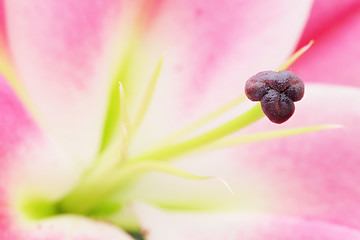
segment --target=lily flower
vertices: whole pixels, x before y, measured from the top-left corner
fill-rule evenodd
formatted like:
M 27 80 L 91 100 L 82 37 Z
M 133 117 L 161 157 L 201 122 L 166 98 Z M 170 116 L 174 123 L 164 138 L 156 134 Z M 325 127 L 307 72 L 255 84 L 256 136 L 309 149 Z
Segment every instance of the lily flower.
M 245 80 L 260 71 L 286 68 L 294 59 L 287 61 L 296 46 L 314 35 L 319 44 L 299 58 L 292 70 L 308 82 L 318 82 L 307 68 L 322 50 L 320 45 L 329 34 L 319 37 L 308 30 L 298 43 L 312 6 L 311 1 L 232 1 L 124 1 L 116 0 L 0 1 L 0 67 L 2 75 L 0 81 L 0 239 L 135 239 L 128 232 L 140 231 L 146 239 L 360 239 L 358 204 L 359 197 L 357 168 L 359 156 L 357 135 L 360 131 L 359 89 L 350 87 L 307 84 L 304 99 L 297 104 L 294 116 L 283 125 L 275 125 L 265 118 L 259 104 L 245 103 L 244 92 Z M 359 78 L 349 70 L 354 78 L 347 83 L 358 86 Z M 345 130 L 315 131 L 339 126 L 345 126 Z M 340 61 L 333 57 L 322 59 L 326 62 Z M 310 132 L 282 139 L 278 137 Z M 343 83 L 341 78 L 335 78 L 338 85 Z

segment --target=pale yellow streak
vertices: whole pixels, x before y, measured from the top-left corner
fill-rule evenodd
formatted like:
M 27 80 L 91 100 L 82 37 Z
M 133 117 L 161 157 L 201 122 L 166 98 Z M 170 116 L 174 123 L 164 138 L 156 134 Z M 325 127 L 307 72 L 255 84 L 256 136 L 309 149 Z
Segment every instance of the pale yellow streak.
M 45 125 L 44 121 L 40 116 L 40 115 L 23 86 L 16 75 L 15 72 L 12 67 L 9 60 L 7 58 L 3 53 L 0 53 L 0 70 L 1 74 L 5 77 L 5 79 L 10 85 L 15 92 L 15 93 L 19 98 L 23 105 L 27 110 L 30 115 L 43 127 L 45 127 Z
M 331 129 L 336 129 L 345 128 L 341 125 L 333 124 L 326 124 L 328 125 L 323 125 L 303 127 L 284 129 L 273 131 L 262 132 L 258 133 L 245 135 L 223 139 L 216 142 L 199 151 L 206 151 L 235 146 L 237 145 L 255 142 L 265 141 L 266 140 L 280 138 L 295 135 L 307 133 L 317 131 Z

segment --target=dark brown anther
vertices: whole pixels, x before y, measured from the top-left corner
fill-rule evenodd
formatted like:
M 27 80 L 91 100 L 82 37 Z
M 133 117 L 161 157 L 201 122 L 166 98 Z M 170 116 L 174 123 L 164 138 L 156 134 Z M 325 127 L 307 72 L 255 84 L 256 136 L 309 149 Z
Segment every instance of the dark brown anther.
M 284 70 L 279 72 L 269 71 L 260 72 L 249 79 L 246 83 L 245 88 L 245 92 L 248 98 L 253 101 L 261 101 L 261 106 L 263 111 L 270 121 L 280 124 L 288 120 L 293 114 L 295 110 L 294 102 L 301 100 L 304 94 L 304 84 L 302 80 L 292 72 Z

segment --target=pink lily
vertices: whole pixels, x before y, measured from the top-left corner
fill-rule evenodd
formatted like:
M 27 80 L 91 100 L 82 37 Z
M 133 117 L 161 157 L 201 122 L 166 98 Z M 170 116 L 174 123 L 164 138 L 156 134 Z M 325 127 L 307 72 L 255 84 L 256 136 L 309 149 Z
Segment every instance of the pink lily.
M 124 64 L 117 75 L 124 85 L 130 114 L 141 97 L 143 83 L 148 81 L 156 64 L 157 58 L 165 48 L 169 48 L 151 105 L 131 144 L 135 153 L 145 147 L 242 93 L 245 79 L 259 71 L 276 68 L 284 62 L 296 45 L 312 3 L 305 1 L 248 1 L 227 1 L 221 4 L 216 1 L 174 1 L 124 2 L 112 0 L 104 1 L 53 1 L 39 0 L 35 2 L 17 1 L 1 1 L 2 51 L 5 78 L 0 78 L 0 239 L 133 239 L 118 226 L 131 227 L 131 219 L 123 210 L 103 217 L 105 222 L 78 212 L 76 208 L 91 202 L 92 198 L 83 198 L 71 211 L 55 212 L 51 203 L 67 197 L 82 179 L 83 173 L 97 161 L 104 143 L 103 130 L 104 122 L 109 123 L 106 115 L 111 81 L 118 63 Z M 347 131 L 325 131 L 184 157 L 173 164 L 197 175 L 212 175 L 226 178 L 238 195 L 234 197 L 218 182 L 185 180 L 154 173 L 144 177 L 134 185 L 126 186 L 113 200 L 125 204 L 139 200 L 164 207 L 191 210 L 231 210 L 231 214 L 184 212 L 175 214 L 137 203 L 132 206 L 147 239 L 297 239 L 359 239 L 359 216 L 356 209 L 359 192 L 356 187 L 357 178 L 358 144 L 354 139 L 359 130 L 360 111 L 352 106 L 358 106 L 360 89 L 318 85 L 307 87 L 306 98 L 297 106 L 296 115 L 282 126 L 275 126 L 264 118 L 243 131 L 249 133 L 292 126 L 337 123 L 346 126 Z M 304 81 L 315 81 L 314 77 L 302 70 L 307 63 L 301 59 L 294 68 L 304 72 Z M 314 47 L 304 59 L 320 50 Z M 124 59 L 113 59 L 114 56 L 125 56 Z M 98 183 L 109 181 L 103 178 Z

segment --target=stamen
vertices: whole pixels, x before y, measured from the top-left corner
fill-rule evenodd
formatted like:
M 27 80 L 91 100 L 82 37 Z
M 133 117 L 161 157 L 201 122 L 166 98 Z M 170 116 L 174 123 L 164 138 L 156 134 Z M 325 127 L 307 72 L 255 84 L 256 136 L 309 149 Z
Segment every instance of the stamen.
M 100 147 L 99 151 L 99 155 L 105 151 L 112 141 L 118 132 L 116 130 L 118 126 L 119 122 L 120 115 L 120 101 L 118 85 L 113 83 L 111 89 L 111 91 L 109 95 L 108 108 L 107 110 L 106 117 L 103 129 L 103 133 Z
M 118 83 L 121 82 L 125 84 L 128 79 L 130 68 L 133 58 L 134 53 L 136 49 L 137 39 L 137 34 L 135 30 L 130 36 L 125 53 L 124 53 L 122 61 L 119 58 L 120 66 L 115 70 L 114 77 L 111 82 L 108 103 L 107 111 L 103 129 L 103 133 L 100 147 L 99 152 L 100 156 L 109 146 L 118 133 L 120 121 L 119 120 L 121 114 L 120 111 L 120 103 L 119 90 Z
M 122 130 L 121 140 L 118 142 L 120 145 L 120 150 L 121 148 L 120 155 L 120 159 L 116 162 L 115 163 L 115 167 L 120 167 L 121 165 L 122 164 L 127 161 L 128 156 L 129 142 L 129 136 L 128 131 L 126 125 L 122 124 L 121 126 Z
M 241 95 L 230 102 L 229 102 L 207 115 L 201 118 L 183 129 L 175 133 L 169 137 L 162 141 L 163 142 L 171 142 L 176 140 L 188 134 L 209 122 L 220 116 L 232 108 L 236 106 L 242 102 L 246 99 L 245 95 Z M 277 71 L 281 71 L 286 69 L 290 66 L 303 54 L 313 45 L 314 41 L 312 39 L 309 43 L 294 53 Z
M 225 104 L 219 108 L 205 116 L 196 121 L 190 125 L 179 131 L 171 136 L 167 138 L 162 142 L 171 142 L 180 138 L 188 134 L 202 126 L 220 116 L 229 110 L 246 100 L 246 96 L 247 95 L 243 94 L 242 95 Z
M 130 122 L 124 89 L 120 80 L 119 85 L 116 89 L 117 91 L 111 93 L 111 100 L 109 105 L 107 119 L 104 128 L 104 132 L 100 155 L 98 159 L 84 176 L 82 180 L 74 190 L 59 203 L 59 208 L 63 211 L 82 213 L 86 213 L 101 202 L 106 197 L 117 191 L 120 187 L 112 185 L 119 183 L 117 180 L 111 178 L 118 178 L 118 175 L 123 175 L 122 172 L 125 169 L 124 164 L 127 159 L 127 152 L 130 139 L 129 139 L 136 129 L 140 124 L 142 119 L 145 114 L 152 96 L 157 80 L 159 76 L 164 56 L 162 56 L 158 63 L 153 76 L 150 82 L 146 92 L 135 123 Z M 120 74 L 120 79 L 125 79 L 126 71 Z M 80 204 L 83 199 L 87 199 L 86 203 Z
M 303 54 L 313 45 L 314 41 L 315 40 L 311 40 L 308 44 L 301 48 L 292 55 L 277 71 L 285 70 L 290 66 Z
M 168 164 L 152 161 L 144 161 L 142 162 L 130 164 L 126 167 L 126 171 L 123 171 L 121 174 L 117 175 L 119 177 L 115 181 L 119 183 L 122 182 L 128 182 L 133 180 L 134 176 L 138 176 L 142 175 L 146 172 L 155 171 L 165 173 L 169 175 L 180 177 L 185 179 L 194 180 L 216 180 L 221 182 L 232 195 L 236 195 L 232 189 L 227 181 L 220 177 L 212 176 L 201 176 L 190 173 L 178 168 L 176 168 Z
M 157 64 L 154 72 L 149 82 L 139 108 L 138 112 L 135 117 L 134 124 L 131 129 L 131 135 L 132 135 L 136 132 L 142 121 L 146 113 L 149 106 L 156 86 L 161 70 L 164 58 L 166 51 L 165 51 L 159 60 Z
M 111 172 L 107 172 L 104 178 L 106 178 L 106 182 L 101 182 L 101 178 L 96 178 L 89 179 L 85 182 L 83 181 L 81 187 L 67 196 L 60 202 L 56 205 L 60 212 L 67 212 L 85 214 L 89 214 L 95 208 L 110 197 L 110 196 L 131 183 L 137 178 L 147 172 L 156 171 L 183 178 L 193 180 L 217 180 L 221 182 L 231 194 L 236 195 L 227 182 L 223 178 L 211 176 L 201 176 L 190 173 L 167 164 L 151 161 L 144 161 L 136 163 L 132 163 L 125 165 L 120 169 L 115 169 Z M 89 187 L 91 187 L 92 191 L 88 191 Z
M 110 142 L 108 146 L 95 160 L 92 166 L 88 171 L 87 175 L 85 177 L 97 176 L 98 174 L 113 168 L 115 167 L 119 167 L 126 161 L 128 153 L 129 141 L 129 135 L 128 130 L 131 124 L 130 121 L 127 103 L 126 96 L 122 84 L 119 80 L 119 89 L 118 87 L 119 95 L 119 110 L 120 114 L 119 119 L 119 124 L 114 131 L 118 134 L 113 134 L 113 141 Z
M 165 160 L 188 152 L 196 149 L 205 145 L 213 142 L 245 127 L 253 123 L 262 118 L 264 114 L 261 108 L 260 104 L 256 104 L 256 105 L 246 112 L 222 125 L 211 130 L 205 133 L 185 141 L 175 144 L 171 145 L 142 154 L 131 159 L 128 161 L 140 161 L 152 159 L 153 160 Z
M 145 161 L 137 163 L 129 164 L 124 172 L 123 170 L 121 175 L 118 175 L 116 183 L 117 182 L 121 182 L 130 177 L 133 178 L 134 176 L 138 176 L 142 175 L 146 172 L 155 171 L 165 173 L 171 175 L 176 176 L 187 179 L 196 180 L 206 180 L 214 178 L 215 177 L 207 176 L 201 176 L 189 173 L 185 171 L 178 168 L 176 168 L 168 164 L 152 161 Z
M 129 126 L 130 122 L 129 118 L 129 114 L 127 104 L 126 98 L 122 83 L 119 80 L 119 89 L 120 107 L 120 113 L 121 111 L 120 118 L 120 123 L 121 125 L 126 127 L 127 129 Z
M 266 140 L 279 138 L 296 135 L 318 131 L 330 129 L 341 129 L 345 128 L 341 125 L 333 124 L 327 124 L 323 125 L 311 126 L 294 128 L 284 129 L 274 131 L 270 131 L 244 135 L 241 136 L 222 139 L 206 147 L 206 149 L 202 149 L 202 151 L 209 151 L 218 149 L 223 148 L 235 146 L 242 144 L 264 141 Z
M 123 86 L 121 82 L 119 82 L 119 86 L 120 104 L 120 108 L 121 116 L 120 114 L 121 134 L 121 140 L 119 141 L 121 150 L 121 155 L 119 160 L 116 165 L 118 166 L 124 162 L 126 161 L 128 153 L 129 141 L 129 135 L 128 130 L 130 127 L 129 113 L 128 110 L 126 98 L 124 91 Z

